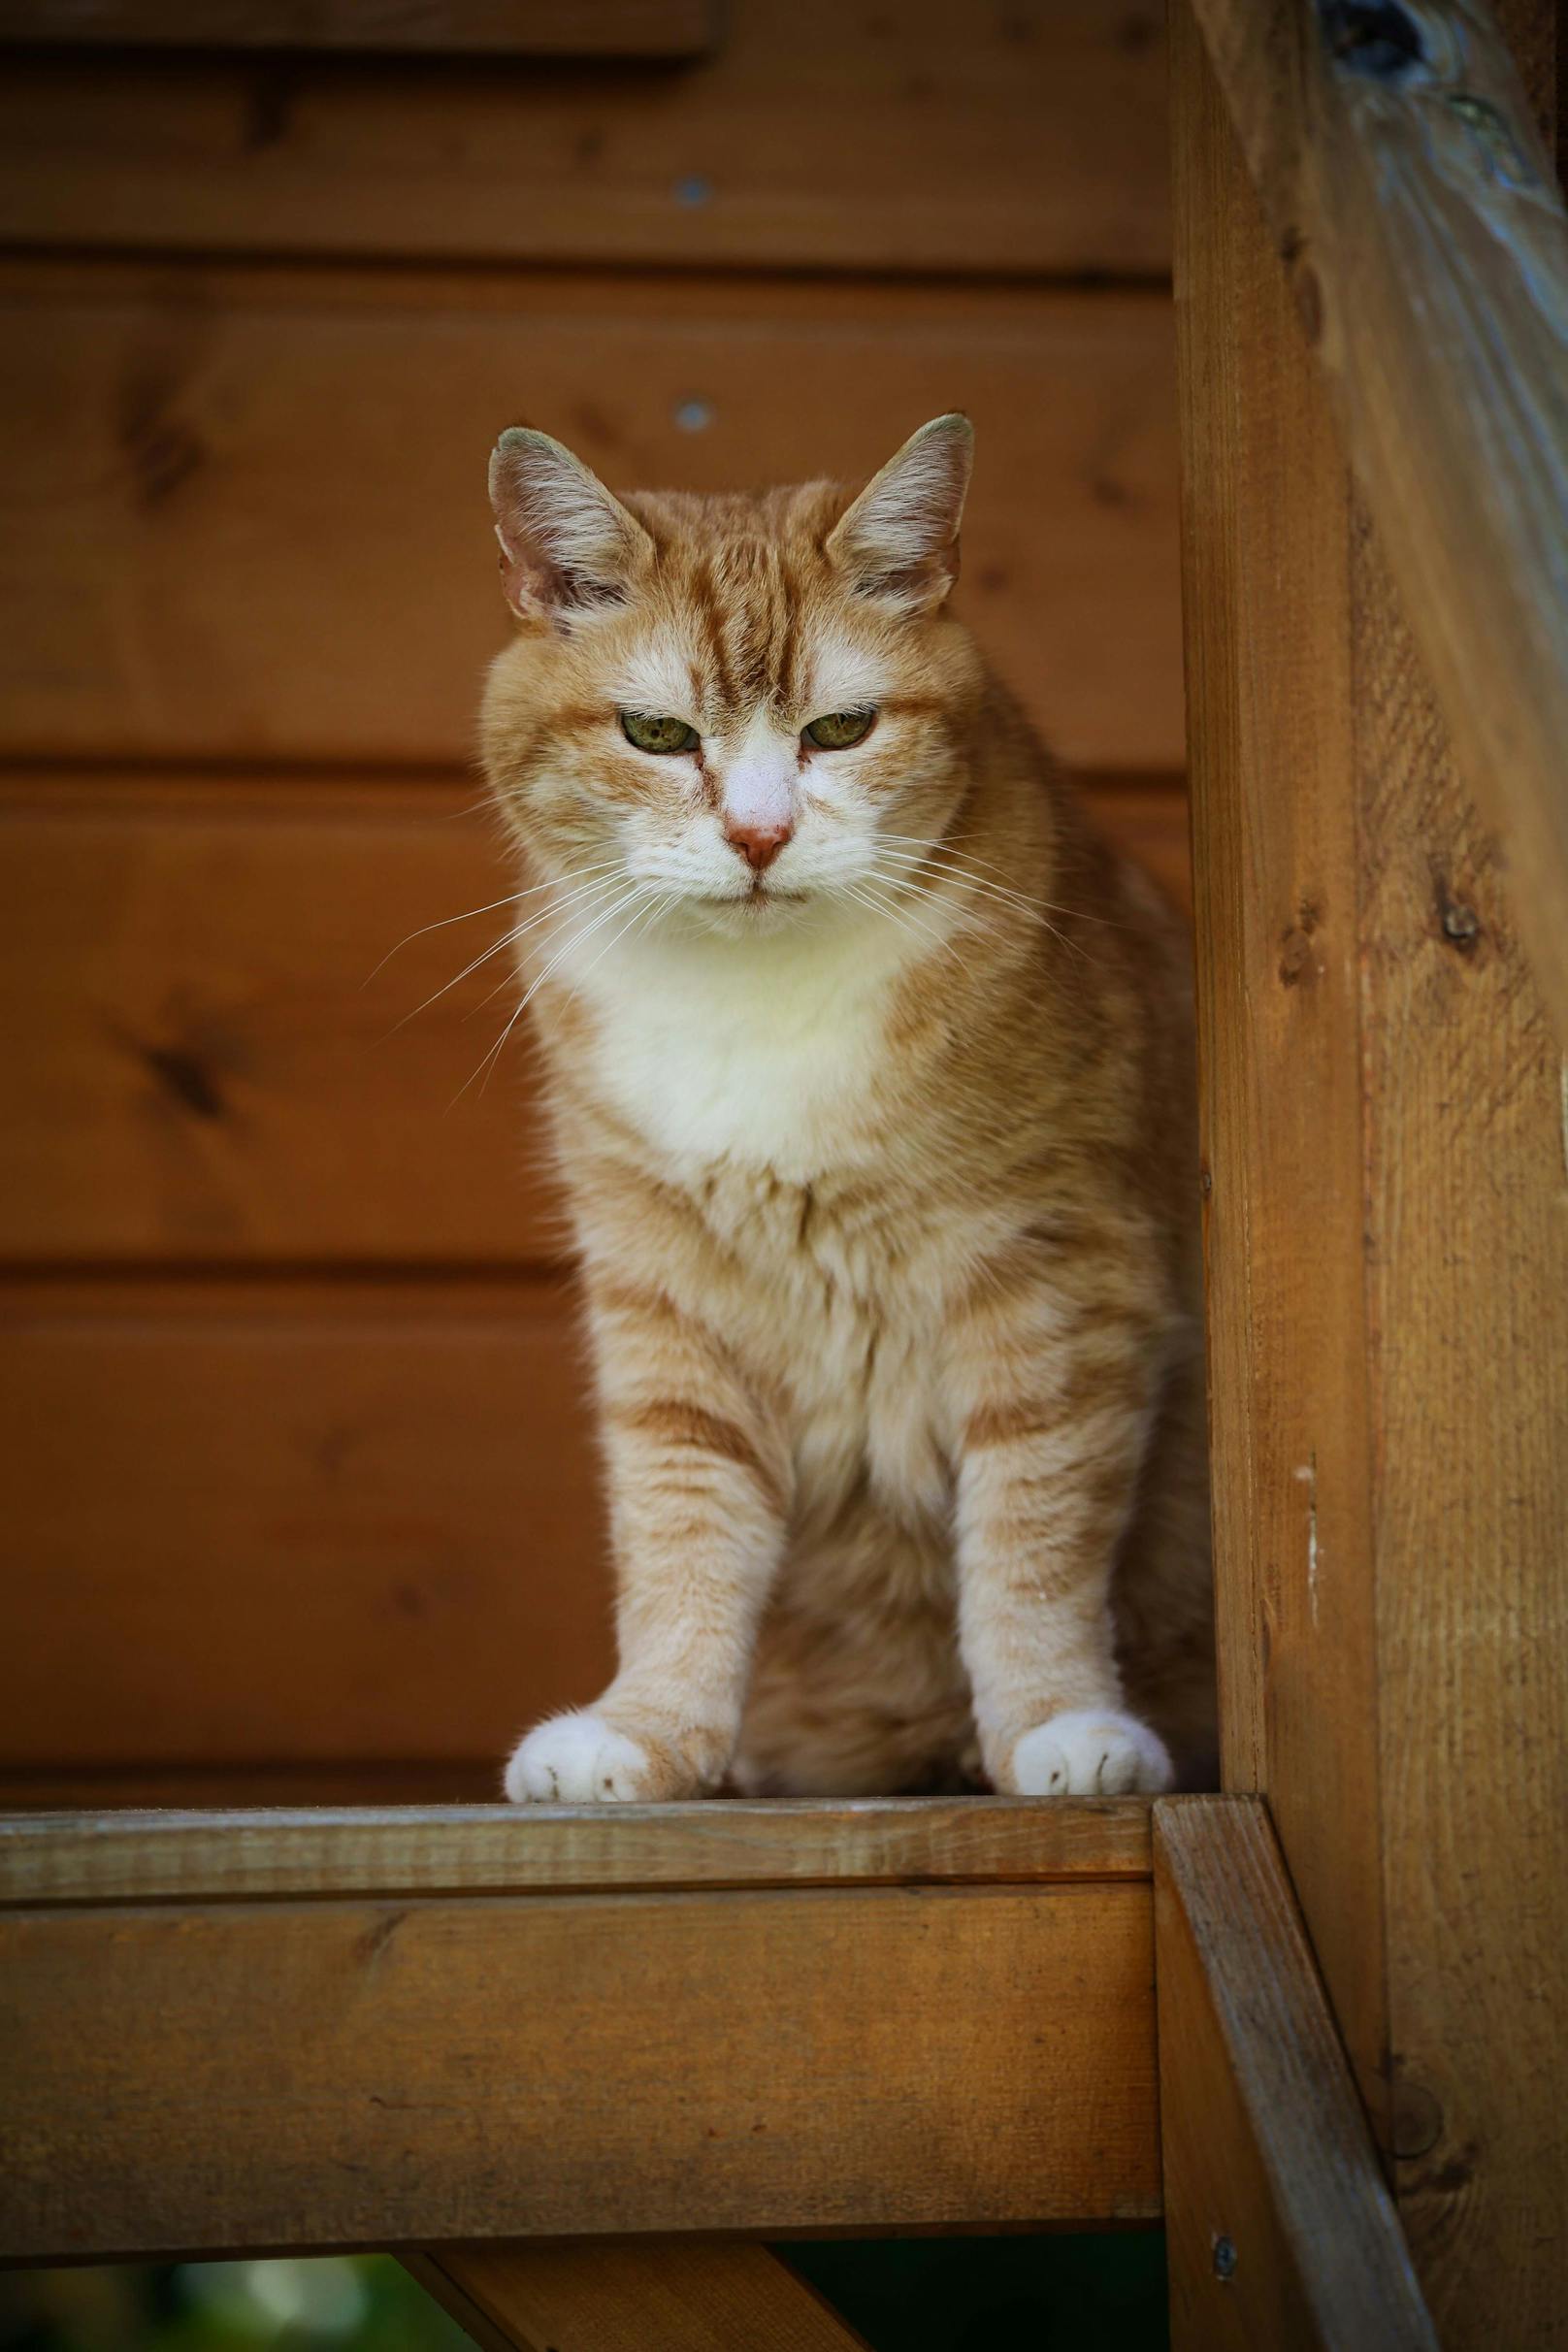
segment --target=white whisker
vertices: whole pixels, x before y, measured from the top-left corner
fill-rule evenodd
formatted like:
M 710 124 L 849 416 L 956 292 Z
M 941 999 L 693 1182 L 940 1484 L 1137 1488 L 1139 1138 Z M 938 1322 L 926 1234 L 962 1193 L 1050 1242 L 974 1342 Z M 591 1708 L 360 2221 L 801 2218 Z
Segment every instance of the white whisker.
M 915 850 L 923 863 L 934 860 L 939 852 L 949 858 L 953 866 L 961 870 L 984 867 L 994 874 L 1006 875 L 1012 869 L 969 852 L 963 856 L 957 855 L 955 843 L 972 837 L 968 835 L 944 836 L 933 843 L 918 837 L 879 833 L 877 841 Z M 1008 883 L 1003 886 L 1029 904 L 1073 920 L 1095 923 L 1107 928 L 1127 930 L 1135 927 L 1119 923 L 1114 920 L 1017 892 L 1014 885 Z
M 555 952 L 528 987 L 496 1042 L 454 1098 L 454 1104 L 483 1072 L 481 1094 L 488 1082 L 488 1077 L 516 1025 L 534 996 L 568 953 L 575 946 L 616 916 L 648 886 L 636 884 L 607 907 L 593 912 Z
M 1004 889 L 966 869 L 955 861 L 946 870 L 972 890 L 986 895 L 1000 904 L 1037 921 L 1065 947 L 1088 960 L 1085 950 L 1050 922 L 1044 910 L 1050 902 L 1034 899 L 1010 889 Z M 933 879 L 939 878 L 943 868 L 933 866 L 929 860 L 909 857 L 898 851 L 888 851 L 887 856 L 899 860 L 915 874 L 928 874 Z
M 391 959 L 415 940 L 437 930 L 448 927 L 513 904 L 546 890 L 556 889 L 580 880 L 585 876 L 608 870 L 622 863 L 618 858 L 611 858 L 588 867 L 576 869 L 555 881 L 546 882 L 504 897 L 485 905 L 421 926 L 388 949 L 361 985 L 368 986 Z
M 604 893 L 614 887 L 613 877 L 605 877 L 594 882 L 580 885 L 562 904 L 552 906 L 503 932 L 501 936 L 411 1011 L 401 1018 L 387 1033 L 389 1037 L 397 1033 L 503 949 L 514 945 L 531 930 L 565 913 L 573 903 Z

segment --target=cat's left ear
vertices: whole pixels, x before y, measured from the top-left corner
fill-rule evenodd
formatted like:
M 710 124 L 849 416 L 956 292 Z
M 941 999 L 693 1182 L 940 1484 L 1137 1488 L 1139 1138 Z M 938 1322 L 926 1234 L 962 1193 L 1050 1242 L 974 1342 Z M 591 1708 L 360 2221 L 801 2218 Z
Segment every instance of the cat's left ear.
M 489 484 L 506 600 L 519 618 L 547 621 L 565 632 L 574 615 L 625 601 L 637 574 L 652 561 L 653 543 L 646 531 L 583 463 L 554 438 L 532 428 L 512 427 L 502 434 L 490 460 Z
M 959 529 L 972 463 L 974 434 L 966 416 L 955 411 L 929 422 L 912 436 L 851 505 L 826 540 L 826 554 L 849 578 L 857 593 L 895 604 L 909 612 L 933 610 L 947 597 L 959 574 Z

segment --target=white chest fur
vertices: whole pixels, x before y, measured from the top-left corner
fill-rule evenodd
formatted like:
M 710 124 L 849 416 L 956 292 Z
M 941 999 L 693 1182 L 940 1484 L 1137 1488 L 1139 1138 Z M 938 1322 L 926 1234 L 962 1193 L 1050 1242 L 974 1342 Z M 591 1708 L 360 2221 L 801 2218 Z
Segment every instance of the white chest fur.
M 908 955 L 908 942 L 889 924 L 845 918 L 739 941 L 671 931 L 619 943 L 612 957 L 576 972 L 564 964 L 561 976 L 595 1007 L 595 1072 L 618 1110 L 662 1153 L 680 1165 L 733 1164 L 768 1170 L 788 1184 L 807 1184 L 826 1169 L 860 1157 L 882 1059 L 890 990 Z

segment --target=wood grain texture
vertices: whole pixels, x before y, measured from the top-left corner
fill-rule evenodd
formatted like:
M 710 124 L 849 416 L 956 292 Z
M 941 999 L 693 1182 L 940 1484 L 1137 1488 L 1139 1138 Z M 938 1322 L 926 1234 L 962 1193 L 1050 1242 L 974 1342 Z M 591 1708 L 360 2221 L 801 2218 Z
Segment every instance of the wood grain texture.
M 1421 2300 L 1399 2221 L 1361 2110 L 1264 1807 L 1256 1799 L 1200 1797 L 1160 1801 L 1155 1818 L 1157 1971 L 1162 2151 L 1174 2352 L 1436 2352 L 1437 2338 Z
M 598 63 L 591 71 L 491 60 L 482 68 L 278 65 L 256 60 L 12 57 L 0 95 L 0 223 L 9 242 L 94 246 L 831 270 L 1154 274 L 1169 265 L 1161 13 L 1144 0 L 1112 12 L 1093 0 L 1025 0 L 956 22 L 946 0 L 902 0 L 898 9 L 843 8 L 834 0 L 727 0 L 721 37 L 700 63 L 674 74 Z
M 1390 14 L 1200 0 L 1196 12 L 1257 187 L 1335 404 L 1348 450 L 1469 781 L 1509 850 L 1511 889 L 1540 982 L 1568 1041 L 1568 217 L 1526 94 L 1482 0 L 1405 0 Z
M 714 29 L 708 0 L 7 0 L 0 41 L 302 49 L 476 53 L 517 57 L 607 55 L 666 59 L 687 58 L 702 52 Z
M 1324 459 L 1321 419 L 1284 388 L 1307 357 L 1261 224 L 1217 144 L 1228 136 L 1189 26 L 1180 33 L 1179 304 L 1224 301 L 1225 335 L 1184 333 L 1192 780 L 1198 868 L 1216 877 L 1199 900 L 1212 1303 L 1221 1554 L 1241 1567 L 1259 1638 L 1226 1640 L 1229 1777 L 1265 1790 L 1376 2137 L 1389 2164 L 1424 2295 L 1444 2342 L 1556 2345 L 1568 2339 L 1568 2267 L 1556 2223 L 1568 2195 L 1559 2096 L 1568 2042 L 1541 1996 L 1568 1941 L 1568 1666 L 1556 1635 L 1568 1606 L 1568 1219 L 1564 1219 L 1563 1066 L 1519 935 L 1518 877 L 1465 792 L 1370 523 Z
M 13 774 L 0 783 L 0 992 L 30 1010 L 10 1040 L 8 1115 L 0 1129 L 0 1256 L 24 1264 L 535 1265 L 562 1258 L 565 1213 L 548 1172 L 544 1120 L 527 1037 L 520 1033 L 487 1085 L 469 1084 L 514 1003 L 503 957 L 440 994 L 523 910 L 501 905 L 514 880 L 471 777 L 399 784 L 307 773 L 269 780 L 218 775 L 183 780 Z M 1187 880 L 1186 802 L 1173 782 L 1095 791 L 1090 803 L 1107 832 L 1180 898 Z
M 511 1808 L 504 1805 L 299 1811 L 63 1813 L 0 1817 L 0 1905 L 365 1895 L 391 1896 L 839 1883 L 1040 1883 L 1082 1878 L 1147 1878 L 1151 1870 L 1148 1805 L 1137 1799 L 1052 1801 L 977 1798 L 963 1800 L 713 1802 L 669 1806 Z
M 1349 574 L 1352 502 L 1330 419 L 1195 29 L 1181 8 L 1171 16 L 1176 173 L 1176 294 L 1183 433 L 1184 607 L 1191 731 L 1211 1436 L 1224 1774 L 1227 1787 L 1267 1789 L 1363 2092 L 1376 2100 L 1388 2034 L 1377 1949 L 1382 1899 L 1380 1811 L 1364 1801 L 1377 1770 L 1373 1495 L 1363 1262 L 1364 1182 L 1358 830 L 1350 796 L 1355 764 Z
M 496 1760 L 492 1758 L 468 1760 L 369 1759 L 321 1762 L 306 1759 L 212 1765 L 147 1762 L 92 1767 L 0 1762 L 0 1812 L 114 1812 L 150 1809 L 183 1811 L 458 1805 L 484 1805 L 493 1801 L 497 1785 Z
M 13 356 L 0 388 L 0 752 L 55 755 L 463 763 L 470 755 L 480 670 L 506 636 L 483 476 L 497 430 L 519 414 L 560 433 L 616 484 L 708 489 L 873 471 L 906 429 L 953 406 L 973 413 L 980 443 L 961 594 L 978 633 L 1069 763 L 1135 769 L 1180 767 L 1182 742 L 1169 304 L 1150 295 L 558 276 L 64 268 L 39 263 L 0 275 L 0 327 Z
M 516 1000 L 505 953 L 439 994 L 528 909 L 497 904 L 517 887 L 473 781 L 377 786 L 307 773 L 262 783 L 239 777 L 172 782 L 13 777 L 0 786 L 0 843 L 7 920 L 0 933 L 0 986 L 34 1011 L 13 1043 L 11 1110 L 0 1137 L 0 1252 L 16 1262 L 539 1264 L 564 1255 L 565 1214 L 548 1173 L 546 1138 L 526 1036 L 485 1086 L 470 1083 Z
M 1083 1882 L 1029 1889 L 858 1889 L 150 1906 L 7 1912 L 0 1921 L 0 1962 L 8 1991 L 0 2105 L 9 2157 L 0 2185 L 0 2241 L 18 2258 L 622 2233 L 824 2231 L 1154 2217 L 1159 2206 L 1150 1888 Z
M 0 1755 L 15 1766 L 497 1758 L 538 1712 L 593 1695 L 610 1668 L 609 1601 L 576 1331 L 562 1293 L 501 1282 L 342 1285 L 283 1282 L 19 1288 L 5 1299 L 3 1474 L 12 1557 L 0 1664 Z
M 848 2352 L 865 2342 L 777 2256 L 761 2245 L 664 2243 L 439 2251 L 404 2258 L 413 2275 L 487 2352 Z

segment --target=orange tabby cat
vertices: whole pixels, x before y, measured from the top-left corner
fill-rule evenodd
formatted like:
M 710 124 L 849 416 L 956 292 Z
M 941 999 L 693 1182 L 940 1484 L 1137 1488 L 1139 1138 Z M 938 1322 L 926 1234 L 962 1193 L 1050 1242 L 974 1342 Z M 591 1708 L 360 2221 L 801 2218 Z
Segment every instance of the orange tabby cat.
M 824 481 L 755 497 L 613 496 L 562 445 L 534 430 L 505 433 L 490 470 L 505 585 L 521 629 L 492 669 L 482 716 L 486 769 L 525 869 L 517 936 L 586 1283 L 618 1572 L 619 1673 L 598 1703 L 535 1727 L 506 1768 L 513 1800 L 681 1799 L 716 1789 L 842 1795 L 982 1784 L 1022 1794 L 1156 1791 L 1209 1766 L 1214 1700 L 1197 1296 L 1190 984 L 1182 930 L 1146 882 L 1096 838 L 1023 717 L 947 607 L 973 441 L 966 420 L 948 414 L 922 428 L 858 497 Z

